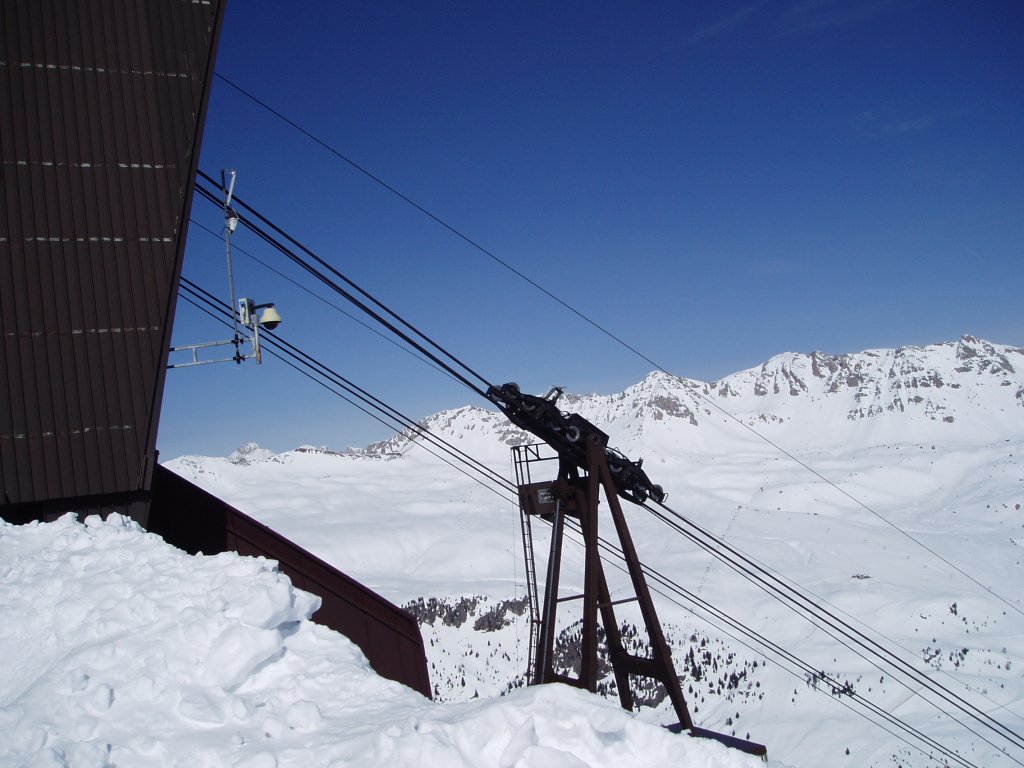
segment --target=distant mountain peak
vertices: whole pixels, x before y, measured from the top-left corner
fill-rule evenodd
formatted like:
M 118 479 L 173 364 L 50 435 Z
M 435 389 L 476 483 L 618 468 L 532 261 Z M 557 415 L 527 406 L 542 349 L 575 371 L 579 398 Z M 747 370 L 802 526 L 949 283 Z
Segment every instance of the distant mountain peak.
M 776 355 L 758 367 L 729 376 L 710 387 L 715 396 L 747 401 L 745 422 L 816 418 L 810 411 L 785 404 L 789 400 L 806 399 L 810 408 L 833 413 L 844 408 L 846 420 L 853 421 L 895 413 L 951 424 L 957 421 L 957 414 L 974 417 L 987 410 L 989 417 L 1011 406 L 1024 404 L 1024 393 L 1014 403 L 1005 393 L 986 389 L 992 386 L 1009 388 L 1014 394 L 1024 386 L 1017 372 L 1024 363 L 1024 350 L 964 335 L 959 341 L 924 346 L 906 346 L 893 349 L 872 349 L 857 353 L 835 355 L 819 351 Z
M 256 441 L 251 441 L 243 444 L 226 458 L 230 463 L 243 466 L 270 461 L 280 461 L 279 457 L 269 449 L 262 448 Z
M 997 347 L 991 343 L 965 334 L 956 345 L 956 358 L 962 363 L 956 370 L 963 373 L 974 371 L 981 373 L 986 372 L 995 374 L 1002 373 L 1012 374 L 1016 372 L 1014 365 L 1010 362 L 1010 357 L 1017 357 L 1019 366 L 1024 360 L 1024 349 L 1011 347 Z

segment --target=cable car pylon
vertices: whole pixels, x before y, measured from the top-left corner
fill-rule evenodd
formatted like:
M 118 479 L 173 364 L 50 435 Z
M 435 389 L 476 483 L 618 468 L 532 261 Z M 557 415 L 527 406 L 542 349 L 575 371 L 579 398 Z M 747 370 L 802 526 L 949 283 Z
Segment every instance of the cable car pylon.
M 598 628 L 600 621 L 621 707 L 632 711 L 634 699 L 630 675 L 650 678 L 663 685 L 679 722 L 670 728 L 695 736 L 717 740 L 725 745 L 767 759 L 766 746 L 701 728 L 694 725 L 622 508 L 619 496 L 642 504 L 648 496 L 666 498 L 661 487 L 652 485 L 640 466 L 608 447 L 608 435 L 577 414 L 562 414 L 554 404 L 561 392 L 556 387 L 545 398 L 522 394 L 516 385 L 489 388 L 488 395 L 515 424 L 541 437 L 557 453 L 558 471 L 554 480 L 534 482 L 536 464 L 555 460 L 542 457 L 536 445 L 515 446 L 512 450 L 518 488 L 529 584 L 531 613 L 540 607 L 540 617 L 532 616 L 530 684 L 561 683 L 597 693 L 599 673 Z M 599 508 L 602 497 L 606 501 L 632 585 L 633 596 L 613 601 L 600 557 Z M 556 670 L 557 613 L 563 603 L 581 600 L 581 632 L 575 656 L 579 661 L 579 673 L 576 677 Z M 583 594 L 560 597 L 561 555 L 567 517 L 578 521 L 584 544 Z M 614 606 L 636 602 L 649 642 L 650 656 L 635 655 L 625 649 Z M 552 528 L 542 604 L 536 599 L 536 578 L 531 519 L 538 516 L 551 522 Z

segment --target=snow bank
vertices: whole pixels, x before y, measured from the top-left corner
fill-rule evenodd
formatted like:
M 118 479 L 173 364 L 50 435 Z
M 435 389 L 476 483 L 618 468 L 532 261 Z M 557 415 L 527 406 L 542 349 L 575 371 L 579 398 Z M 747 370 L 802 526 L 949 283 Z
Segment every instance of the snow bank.
M 616 765 L 728 768 L 760 765 L 759 761 L 715 744 L 672 735 L 582 692 L 556 685 L 526 690 L 500 699 L 445 706 L 430 703 L 411 690 L 375 675 L 358 649 L 345 638 L 308 620 L 320 599 L 292 587 L 273 562 L 234 555 L 188 556 L 120 517 L 90 517 L 82 524 L 69 515 L 54 523 L 0 527 L 0 717 L 0 764 L 34 767 L 233 766 L 240 768 L 277 768 L 281 766 L 493 766 L 499 768 L 535 768 Z

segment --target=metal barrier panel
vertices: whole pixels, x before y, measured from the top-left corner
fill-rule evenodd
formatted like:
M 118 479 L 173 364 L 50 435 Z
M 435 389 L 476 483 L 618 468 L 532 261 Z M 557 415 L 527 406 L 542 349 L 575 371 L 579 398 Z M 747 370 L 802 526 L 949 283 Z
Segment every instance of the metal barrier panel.
M 153 491 L 148 530 L 161 536 L 169 543 L 191 553 L 213 554 L 229 551 L 276 560 L 295 586 L 319 595 L 324 601 L 314 620 L 347 636 L 360 647 L 377 674 L 408 686 L 430 698 L 431 692 L 426 656 L 419 627 L 413 616 L 266 526 L 158 464 L 153 474 Z

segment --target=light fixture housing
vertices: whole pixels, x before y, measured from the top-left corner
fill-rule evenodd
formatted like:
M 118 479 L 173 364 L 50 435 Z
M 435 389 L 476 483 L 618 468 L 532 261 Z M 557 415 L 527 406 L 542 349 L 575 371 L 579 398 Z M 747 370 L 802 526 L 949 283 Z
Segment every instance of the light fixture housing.
M 273 304 L 269 304 L 262 312 L 259 317 L 259 324 L 268 330 L 273 330 L 282 322 L 282 318 Z

